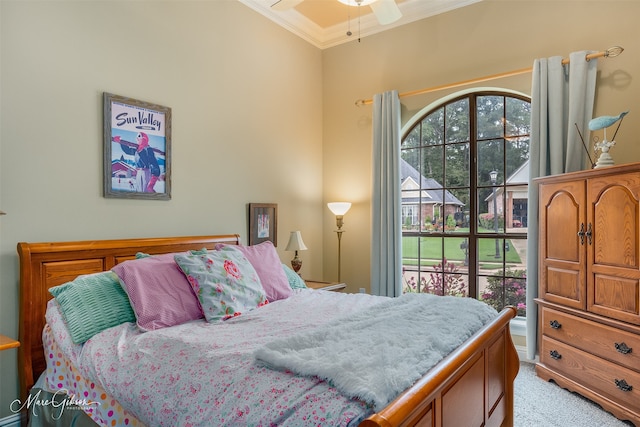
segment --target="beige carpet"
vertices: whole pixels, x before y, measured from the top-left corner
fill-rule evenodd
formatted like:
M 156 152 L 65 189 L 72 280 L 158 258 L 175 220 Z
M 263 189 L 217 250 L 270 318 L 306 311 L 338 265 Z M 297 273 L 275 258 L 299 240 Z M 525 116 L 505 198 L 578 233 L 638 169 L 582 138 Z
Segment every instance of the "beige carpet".
M 624 427 L 633 426 L 632 423 L 619 420 L 596 404 L 579 395 L 563 389 L 552 382 L 546 382 L 535 375 L 534 364 L 521 362 L 520 369 L 515 381 L 515 390 L 514 397 L 515 427 Z

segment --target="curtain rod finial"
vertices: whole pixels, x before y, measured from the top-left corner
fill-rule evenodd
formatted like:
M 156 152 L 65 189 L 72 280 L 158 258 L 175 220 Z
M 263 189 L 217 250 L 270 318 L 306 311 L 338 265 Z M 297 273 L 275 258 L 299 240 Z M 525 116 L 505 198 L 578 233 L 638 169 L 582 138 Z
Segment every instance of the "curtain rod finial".
M 625 49 L 620 46 L 614 46 L 605 50 L 605 57 L 615 57 L 621 54 L 624 50 Z

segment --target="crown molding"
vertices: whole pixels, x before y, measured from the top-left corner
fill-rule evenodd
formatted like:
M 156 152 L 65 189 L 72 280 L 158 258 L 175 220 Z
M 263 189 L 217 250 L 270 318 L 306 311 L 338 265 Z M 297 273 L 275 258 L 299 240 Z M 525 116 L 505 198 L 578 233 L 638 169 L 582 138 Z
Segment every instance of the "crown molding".
M 419 0 L 406 0 L 398 5 L 403 17 L 391 24 L 382 26 L 378 22 L 374 15 L 369 13 L 360 17 L 359 30 L 357 14 L 351 20 L 351 36 L 347 36 L 348 25 L 346 22 L 326 28 L 322 28 L 293 8 L 282 11 L 273 11 L 270 6 L 273 0 L 238 0 L 242 3 L 320 49 L 325 49 L 345 43 L 358 40 L 358 36 L 362 38 L 433 16 L 476 3 L 483 0 L 435 0 L 431 1 Z

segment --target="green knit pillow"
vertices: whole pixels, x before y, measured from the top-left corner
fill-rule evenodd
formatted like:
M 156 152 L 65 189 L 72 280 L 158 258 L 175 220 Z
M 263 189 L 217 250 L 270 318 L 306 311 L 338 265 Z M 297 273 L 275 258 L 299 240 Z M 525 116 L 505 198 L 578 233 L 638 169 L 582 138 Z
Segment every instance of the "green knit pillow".
M 285 264 L 282 264 L 284 270 L 288 280 L 289 284 L 292 289 L 303 289 L 307 287 L 303 279 L 293 270 Z
M 206 247 L 201 248 L 203 249 L 197 250 L 191 250 L 187 252 L 193 255 L 206 255 L 208 251 Z M 142 252 L 137 252 L 135 256 L 136 259 L 140 259 L 145 258 L 152 256 L 152 255 Z
M 126 293 L 121 286 L 118 276 L 110 271 L 81 276 L 72 281 L 56 287 L 50 288 L 49 292 L 54 296 L 60 307 L 70 333 L 73 343 L 82 344 L 96 334 L 108 328 L 127 322 L 135 322 L 135 316 Z

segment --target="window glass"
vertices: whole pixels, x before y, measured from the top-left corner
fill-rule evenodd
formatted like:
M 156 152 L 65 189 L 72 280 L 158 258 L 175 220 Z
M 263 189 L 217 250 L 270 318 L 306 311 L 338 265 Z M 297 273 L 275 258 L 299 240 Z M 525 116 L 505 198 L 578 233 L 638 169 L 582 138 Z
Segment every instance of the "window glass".
M 480 140 L 495 138 L 499 138 L 504 136 L 505 115 L 504 97 L 500 96 L 478 96 L 476 99 L 476 117 L 477 139 Z
M 426 292 L 442 295 L 468 296 L 480 299 L 500 310 L 506 305 L 516 305 L 519 315 L 525 316 L 529 138 L 530 124 L 530 100 L 508 93 L 478 92 L 464 95 L 445 102 L 423 115 L 403 138 L 401 149 L 402 192 L 403 274 L 404 292 Z
M 446 126 L 444 129 L 447 143 L 464 142 L 469 141 L 469 100 L 465 98 L 446 105 L 445 107 L 446 113 Z
M 444 108 L 440 108 L 435 111 L 424 119 L 420 126 L 422 139 L 422 145 L 431 145 L 442 144 L 444 141 L 445 130 L 444 132 Z

